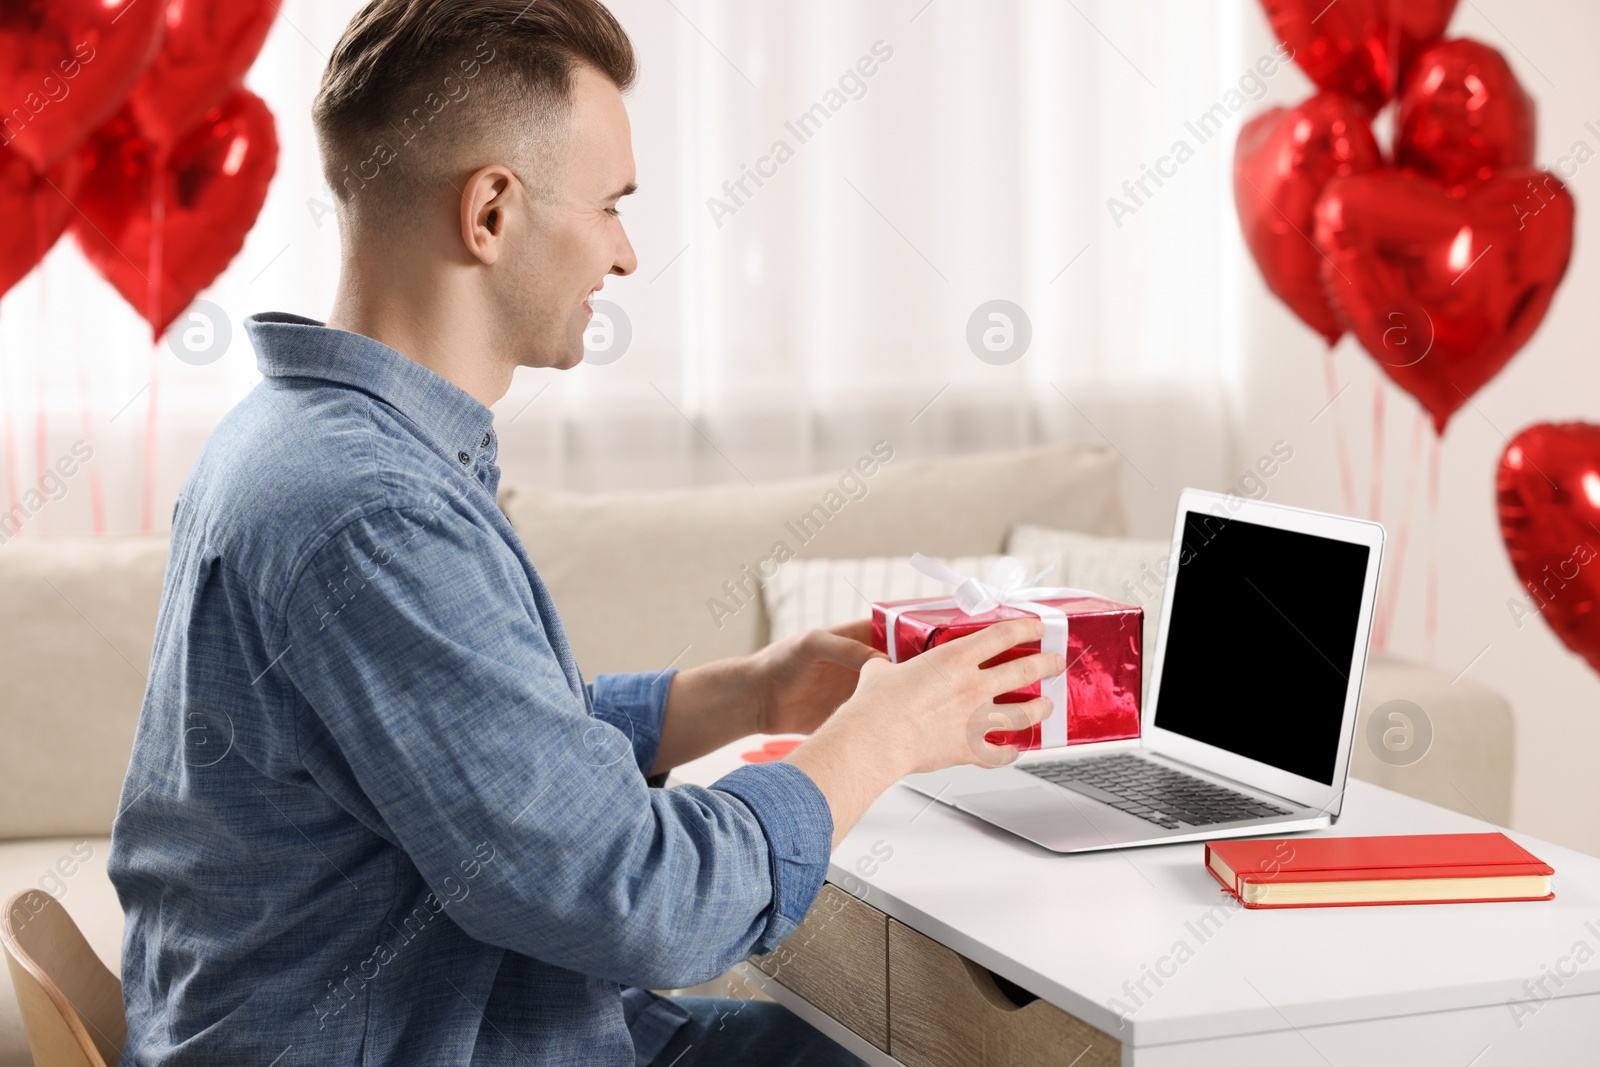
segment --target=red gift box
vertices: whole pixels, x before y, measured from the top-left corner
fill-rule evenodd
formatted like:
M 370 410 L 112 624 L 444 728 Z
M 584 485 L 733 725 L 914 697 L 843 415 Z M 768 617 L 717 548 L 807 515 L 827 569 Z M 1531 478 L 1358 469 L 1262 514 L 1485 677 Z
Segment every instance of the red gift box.
M 1140 725 L 1142 609 L 1078 590 L 1032 587 L 998 588 L 958 575 L 934 561 L 918 556 L 913 565 L 946 580 L 965 579 L 953 598 L 873 603 L 873 646 L 898 662 L 1001 621 L 1026 617 L 1045 617 L 1047 628 L 1045 643 L 1055 643 L 1058 650 L 1064 628 L 1067 668 L 1063 685 L 1060 676 L 999 696 L 995 703 L 1017 703 L 1048 695 L 1058 704 L 1064 692 L 1066 709 L 1056 706 L 1044 723 L 1016 731 L 995 730 L 985 734 L 988 741 L 1027 750 L 1139 737 Z M 997 663 L 1040 652 L 1040 641 L 1011 648 L 988 662 Z M 969 614 L 958 600 L 981 610 Z

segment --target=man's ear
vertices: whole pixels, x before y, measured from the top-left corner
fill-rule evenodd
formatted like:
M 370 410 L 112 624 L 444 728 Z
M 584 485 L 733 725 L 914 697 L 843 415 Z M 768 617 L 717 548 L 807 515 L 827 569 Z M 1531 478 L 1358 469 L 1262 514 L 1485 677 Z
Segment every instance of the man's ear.
M 503 164 L 489 164 L 467 178 L 460 200 L 460 222 L 462 239 L 469 252 L 482 263 L 493 266 L 498 260 L 507 242 L 507 228 L 511 215 L 510 206 L 520 186 L 515 174 Z

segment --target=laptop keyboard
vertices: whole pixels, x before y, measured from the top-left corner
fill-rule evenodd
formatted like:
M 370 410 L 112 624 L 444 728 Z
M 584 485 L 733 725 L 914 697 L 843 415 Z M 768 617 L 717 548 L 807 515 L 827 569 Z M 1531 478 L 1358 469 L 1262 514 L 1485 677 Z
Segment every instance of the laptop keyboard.
M 1102 802 L 1164 828 L 1173 829 L 1182 824 L 1200 827 L 1291 813 L 1287 810 L 1128 753 L 1017 765 L 1020 770 Z

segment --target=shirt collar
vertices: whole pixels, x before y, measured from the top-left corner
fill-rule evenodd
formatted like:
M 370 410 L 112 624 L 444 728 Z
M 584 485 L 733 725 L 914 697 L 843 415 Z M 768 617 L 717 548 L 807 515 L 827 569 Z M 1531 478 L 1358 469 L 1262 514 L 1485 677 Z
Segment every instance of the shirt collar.
M 420 364 L 375 339 L 287 313 L 270 312 L 249 316 L 244 327 L 255 349 L 259 370 L 268 378 L 310 378 L 341 384 L 367 393 L 397 409 L 434 439 L 434 443 L 457 465 L 471 470 L 480 463 L 494 464 L 499 444 L 493 429 L 493 412 L 471 395 Z

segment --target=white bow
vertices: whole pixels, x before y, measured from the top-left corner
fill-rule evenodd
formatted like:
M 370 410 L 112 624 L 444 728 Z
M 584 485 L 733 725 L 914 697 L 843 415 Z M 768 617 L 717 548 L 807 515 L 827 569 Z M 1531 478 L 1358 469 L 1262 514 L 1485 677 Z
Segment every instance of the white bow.
M 899 662 L 895 623 L 905 611 L 956 609 L 969 616 L 984 614 L 1002 605 L 1034 614 L 1045 622 L 1046 631 L 1041 643 L 1041 651 L 1057 653 L 1066 663 L 1069 633 L 1069 617 L 1060 609 L 1036 601 L 1100 596 L 1090 590 L 1068 587 L 1041 586 L 1034 584 L 1054 567 L 1054 562 L 1029 578 L 1025 564 L 1017 558 L 1004 556 L 992 567 L 987 582 L 965 575 L 939 560 L 916 553 L 911 561 L 914 570 L 957 588 L 950 598 L 885 607 L 886 649 L 891 662 Z M 1052 712 L 1041 724 L 1040 747 L 1057 747 L 1067 744 L 1068 696 L 1064 671 L 1041 681 L 1041 694 L 1052 702 Z
M 956 606 L 967 615 L 983 614 L 1003 605 L 1031 611 L 1031 602 L 1036 600 L 1100 596 L 1090 590 L 1068 587 L 1039 586 L 1035 584 L 1055 567 L 1054 561 L 1029 578 L 1024 561 L 1005 555 L 994 564 L 986 581 L 965 575 L 942 561 L 917 553 L 911 557 L 911 566 L 919 572 L 944 583 L 956 586 L 953 596 Z

